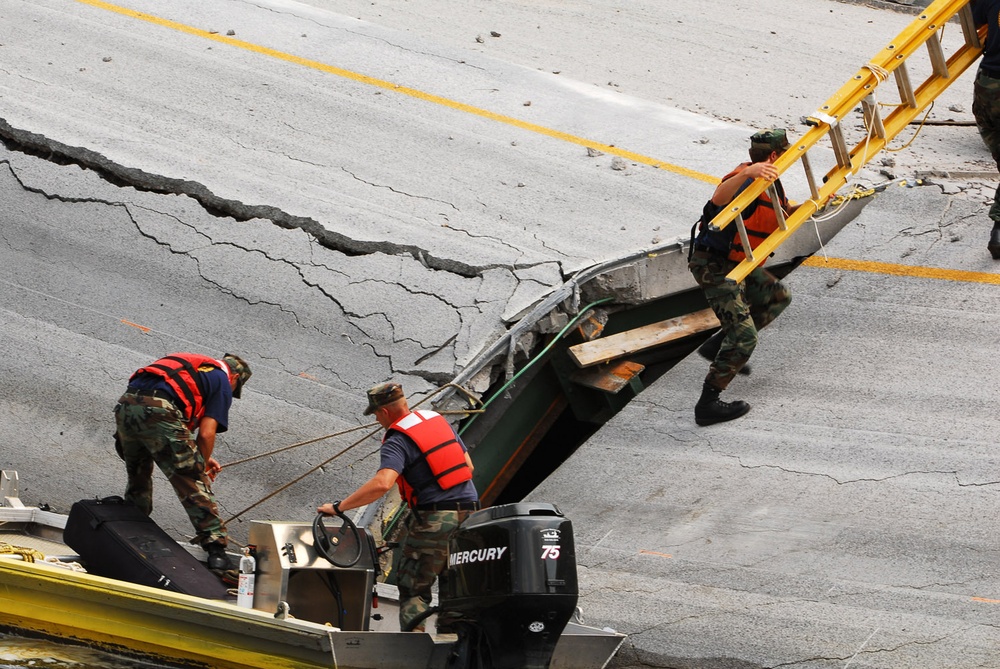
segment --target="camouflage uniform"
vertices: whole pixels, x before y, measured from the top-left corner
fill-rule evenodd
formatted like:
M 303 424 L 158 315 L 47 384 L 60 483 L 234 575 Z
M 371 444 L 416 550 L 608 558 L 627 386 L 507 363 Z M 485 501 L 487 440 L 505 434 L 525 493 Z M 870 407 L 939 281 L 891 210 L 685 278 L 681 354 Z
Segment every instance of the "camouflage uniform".
M 758 331 L 774 320 L 791 303 L 791 293 L 775 276 L 760 267 L 755 268 L 740 284 L 726 281 L 725 277 L 737 264 L 722 255 L 705 251 L 694 251 L 689 264 L 689 268 L 726 333 L 719 352 L 710 366 L 704 383 L 723 391 L 749 359 L 757 344 Z
M 1000 170 L 1000 0 L 976 0 L 970 4 L 974 23 L 978 26 L 987 25 L 987 32 L 981 60 L 974 85 L 973 111 L 980 134 Z M 989 212 L 989 216 L 993 223 L 987 247 L 993 258 L 1000 261 L 1000 187 L 997 187 Z
M 984 142 L 989 149 L 1000 170 L 1000 78 L 994 78 L 980 71 L 977 76 L 974 85 L 973 111 L 980 134 Z M 995 222 L 1000 222 L 1000 187 L 998 187 L 988 216 Z
M 182 412 L 166 399 L 126 392 L 115 407 L 117 431 L 128 476 L 128 486 L 124 497 L 134 503 L 148 515 L 152 512 L 152 468 L 154 461 L 170 482 L 197 532 L 192 542 L 203 546 L 212 542 L 227 545 L 227 530 L 219 515 L 217 503 L 205 471 L 206 464 L 196 443 L 194 434 L 186 426 Z
M 410 516 L 404 529 L 398 552 L 399 558 L 394 571 L 400 599 L 399 618 L 401 629 L 424 632 L 424 621 L 414 624 L 429 608 L 432 598 L 432 587 L 436 579 L 445 577 L 451 537 L 460 525 L 479 505 L 479 496 L 472 479 L 472 469 L 464 466 L 469 460 L 468 450 L 461 438 L 444 417 L 432 411 L 410 411 L 399 383 L 390 382 L 377 385 L 368 391 L 365 415 L 374 415 L 386 432 L 380 450 L 379 472 L 393 471 L 403 500 L 410 508 Z M 445 632 L 458 616 L 438 615 L 438 631 Z M 339 501 L 331 506 L 337 512 Z M 353 504 L 350 495 L 345 501 Z M 321 507 L 320 512 L 330 513 Z
M 432 596 L 431 589 L 436 577 L 444 575 L 447 565 L 450 537 L 472 511 L 412 511 L 406 528 L 406 532 L 400 544 L 401 555 L 396 576 L 400 602 L 399 618 L 401 627 L 405 629 L 410 623 L 429 608 Z M 447 631 L 447 622 L 439 615 L 438 628 L 440 632 Z M 414 631 L 424 631 L 424 624 L 415 626 Z

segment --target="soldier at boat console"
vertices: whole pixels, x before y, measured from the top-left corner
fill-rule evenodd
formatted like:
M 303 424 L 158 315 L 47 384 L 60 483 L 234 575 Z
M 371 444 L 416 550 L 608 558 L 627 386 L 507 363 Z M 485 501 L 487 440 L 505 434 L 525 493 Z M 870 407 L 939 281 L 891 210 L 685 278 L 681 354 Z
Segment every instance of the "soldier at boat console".
M 318 507 L 317 512 L 333 515 L 371 503 L 381 498 L 395 484 L 411 511 L 400 545 L 401 556 L 397 567 L 397 584 L 400 598 L 399 621 L 402 630 L 424 631 L 421 615 L 430 607 L 433 582 L 446 568 L 450 538 L 463 520 L 480 507 L 478 494 L 472 481 L 473 465 L 466 446 L 445 418 L 431 410 L 411 410 L 399 383 L 382 383 L 367 391 L 368 406 L 363 414 L 373 415 L 385 431 L 380 451 L 380 466 L 372 478 L 344 499 Z M 447 621 L 438 620 L 438 631 L 447 631 Z

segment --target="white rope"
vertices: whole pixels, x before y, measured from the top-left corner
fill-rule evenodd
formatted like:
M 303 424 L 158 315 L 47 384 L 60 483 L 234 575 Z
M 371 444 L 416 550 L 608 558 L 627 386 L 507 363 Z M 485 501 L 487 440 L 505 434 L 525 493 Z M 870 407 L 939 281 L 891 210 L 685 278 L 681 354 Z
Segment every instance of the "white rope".
M 859 165 L 858 169 L 867 164 L 869 147 L 875 128 L 874 116 L 878 115 L 878 110 L 879 104 L 877 96 L 877 86 L 870 92 L 873 100 L 873 118 L 869 125 L 867 118 L 865 121 L 867 132 L 862 160 Z M 887 80 L 889 76 L 889 70 L 870 62 L 863 66 L 872 72 L 879 84 Z M 852 170 L 851 175 L 856 174 L 857 170 Z
M 79 563 L 73 562 L 65 562 L 54 556 L 46 556 L 41 552 L 35 549 L 13 545 L 4 542 L 0 542 L 0 558 L 4 558 L 15 559 L 30 563 L 39 562 L 43 562 L 58 567 L 86 574 L 86 570 Z
M 825 261 L 829 261 L 828 255 L 825 249 L 825 245 L 819 231 L 818 226 L 818 221 L 814 216 L 811 219 L 813 223 L 816 236 L 820 246 L 820 251 L 821 251 Z
M 872 72 L 878 81 L 878 83 L 882 83 L 888 79 L 889 75 L 889 70 L 870 62 L 863 66 Z
M 54 556 L 48 556 L 44 558 L 44 562 L 60 568 L 68 569 L 80 573 L 87 573 L 85 568 L 77 562 L 65 562 L 60 560 Z

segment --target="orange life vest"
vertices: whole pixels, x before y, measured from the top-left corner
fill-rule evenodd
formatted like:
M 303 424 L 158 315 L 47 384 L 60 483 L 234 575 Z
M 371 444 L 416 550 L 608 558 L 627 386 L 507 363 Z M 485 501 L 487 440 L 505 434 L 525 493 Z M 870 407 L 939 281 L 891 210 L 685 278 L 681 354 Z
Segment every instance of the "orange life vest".
M 751 249 L 755 249 L 773 232 L 778 229 L 778 220 L 774 210 L 774 205 L 768 192 L 766 189 L 755 201 L 753 210 L 748 216 L 744 215 L 743 219 Z M 746 256 L 739 233 L 735 232 L 731 244 L 728 259 L 737 262 L 742 261 Z M 780 180 L 776 180 L 775 185 L 780 197 L 780 205 L 786 209 L 788 205 Z M 750 163 L 744 163 L 721 180 L 723 181 L 730 178 L 746 167 Z M 731 224 L 734 231 L 736 230 L 735 225 Z
M 136 371 L 131 378 L 141 373 L 149 373 L 162 377 L 184 406 L 183 411 L 187 423 L 191 426 L 196 426 L 204 414 L 203 391 L 199 385 L 198 369 L 204 367 L 218 368 L 229 374 L 228 366 L 223 362 L 204 355 L 188 353 L 176 353 L 164 357 Z
M 444 417 L 434 411 L 416 410 L 402 417 L 389 427 L 383 442 L 391 430 L 399 431 L 411 439 L 417 445 L 435 480 L 442 490 L 447 490 L 461 483 L 472 479 L 472 473 L 466 461 L 465 452 L 460 444 L 454 431 Z M 403 500 L 412 507 L 418 503 L 414 490 L 402 474 L 396 479 Z

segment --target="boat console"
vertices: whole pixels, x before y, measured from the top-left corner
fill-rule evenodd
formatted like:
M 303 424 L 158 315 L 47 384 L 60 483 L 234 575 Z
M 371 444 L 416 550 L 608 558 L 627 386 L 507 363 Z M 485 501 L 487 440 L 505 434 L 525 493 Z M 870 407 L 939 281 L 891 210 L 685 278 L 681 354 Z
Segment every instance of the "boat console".
M 468 669 L 488 666 L 494 669 L 547 669 L 561 636 L 576 611 L 578 588 L 572 523 L 554 505 L 545 503 L 518 503 L 487 508 L 470 515 L 454 534 L 449 546 L 448 567 L 439 582 L 439 605 L 427 611 L 427 617 L 436 613 L 440 631 L 457 633 L 458 639 L 448 665 L 449 669 Z M 368 631 L 378 558 L 371 534 L 346 521 L 339 527 L 326 529 L 321 516 L 312 524 L 297 522 L 252 521 L 249 538 L 256 558 L 256 590 L 252 606 L 257 610 L 287 612 L 295 617 L 334 626 L 347 631 Z
M 373 539 L 368 531 L 345 525 L 328 530 L 328 535 L 337 546 L 336 553 L 353 556 L 347 561 L 334 560 L 342 564 L 355 563 L 346 567 L 336 565 L 317 550 L 314 528 L 309 522 L 254 521 L 250 525 L 249 540 L 256 562 L 255 589 L 252 608 L 273 613 L 284 610 L 295 617 L 323 624 L 327 623 L 346 631 L 368 631 L 369 627 L 377 561 Z

